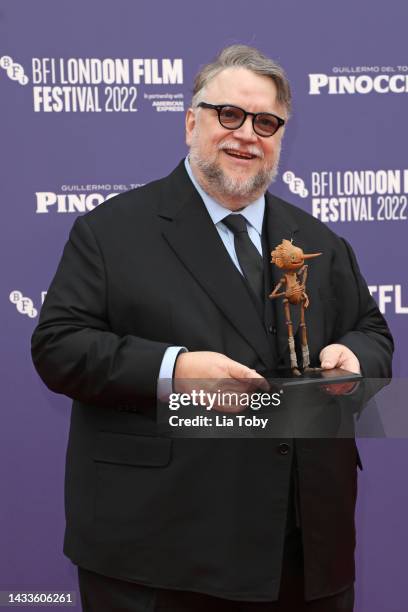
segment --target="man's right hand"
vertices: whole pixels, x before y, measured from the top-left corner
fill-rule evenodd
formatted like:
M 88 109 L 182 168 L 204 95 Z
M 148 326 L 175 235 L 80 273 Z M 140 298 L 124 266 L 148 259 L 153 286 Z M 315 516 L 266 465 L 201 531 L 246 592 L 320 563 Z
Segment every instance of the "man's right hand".
M 269 392 L 269 384 L 262 376 L 252 369 L 219 353 L 207 351 L 181 353 L 177 358 L 174 376 L 174 388 L 177 393 L 189 393 L 194 389 L 202 389 L 206 392 L 211 393 L 249 393 L 261 390 Z M 236 404 L 221 404 L 213 407 L 219 411 L 233 413 L 242 411 L 246 408 Z

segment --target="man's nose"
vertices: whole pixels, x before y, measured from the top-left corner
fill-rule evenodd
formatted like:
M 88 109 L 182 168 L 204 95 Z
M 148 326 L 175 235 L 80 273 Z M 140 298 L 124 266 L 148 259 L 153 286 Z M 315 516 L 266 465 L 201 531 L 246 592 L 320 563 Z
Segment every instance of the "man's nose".
M 252 116 L 248 115 L 245 120 L 241 127 L 233 131 L 234 135 L 239 138 L 242 138 L 246 140 L 257 141 L 257 135 L 254 131 L 253 126 Z

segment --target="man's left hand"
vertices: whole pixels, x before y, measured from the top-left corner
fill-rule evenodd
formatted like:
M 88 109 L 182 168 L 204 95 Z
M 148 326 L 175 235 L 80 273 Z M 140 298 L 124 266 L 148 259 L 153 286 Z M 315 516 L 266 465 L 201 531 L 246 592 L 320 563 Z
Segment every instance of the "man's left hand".
M 347 347 L 341 344 L 331 344 L 322 349 L 319 356 L 321 363 L 322 370 L 336 368 L 341 368 L 356 374 L 361 374 L 360 364 L 358 359 L 354 353 Z
M 340 368 L 359 375 L 361 372 L 359 361 L 355 354 L 350 349 L 344 345 L 338 344 L 331 344 L 322 349 L 319 356 L 321 363 L 322 370 L 336 368 Z M 352 393 L 359 383 L 347 382 L 336 384 L 328 385 L 325 390 L 330 395 L 346 395 Z

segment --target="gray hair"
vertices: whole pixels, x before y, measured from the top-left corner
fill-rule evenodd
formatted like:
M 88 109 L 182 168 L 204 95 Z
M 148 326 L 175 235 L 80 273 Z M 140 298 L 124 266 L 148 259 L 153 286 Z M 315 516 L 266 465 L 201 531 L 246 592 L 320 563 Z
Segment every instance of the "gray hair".
M 265 55 L 256 48 L 240 44 L 236 44 L 225 48 L 218 54 L 214 61 L 204 66 L 197 74 L 194 81 L 192 103 L 192 107 L 196 107 L 202 100 L 202 95 L 207 84 L 222 71 L 228 68 L 245 68 L 257 74 L 269 77 L 275 84 L 277 91 L 277 101 L 284 106 L 289 116 L 291 107 L 291 93 L 290 86 L 285 73 L 281 66 L 276 62 Z

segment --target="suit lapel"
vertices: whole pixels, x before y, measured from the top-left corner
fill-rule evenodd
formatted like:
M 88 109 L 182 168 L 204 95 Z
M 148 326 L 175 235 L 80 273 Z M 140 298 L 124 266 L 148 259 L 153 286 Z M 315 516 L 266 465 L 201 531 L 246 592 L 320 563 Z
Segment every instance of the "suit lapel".
M 162 223 L 162 234 L 180 260 L 239 333 L 257 353 L 267 368 L 271 368 L 273 358 L 262 322 L 240 274 L 229 256 L 201 198 L 188 177 L 182 162 L 169 178 L 168 187 L 158 213 Z

